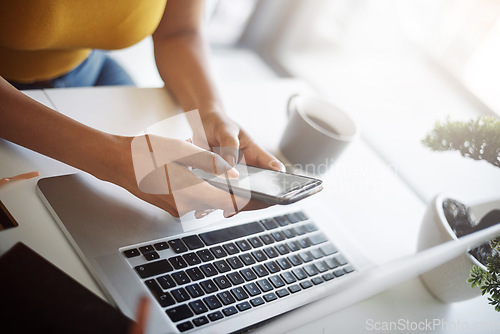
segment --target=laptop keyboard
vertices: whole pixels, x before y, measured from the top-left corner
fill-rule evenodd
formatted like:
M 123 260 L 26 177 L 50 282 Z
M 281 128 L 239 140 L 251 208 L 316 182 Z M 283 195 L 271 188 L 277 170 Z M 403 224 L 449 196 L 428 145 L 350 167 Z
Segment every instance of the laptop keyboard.
M 136 272 L 171 320 L 181 332 L 206 325 L 219 320 L 304 291 L 328 281 L 353 272 L 354 268 L 338 250 L 308 217 L 300 211 L 293 213 L 235 226 L 211 231 L 129 248 L 123 251 L 124 256 L 128 258 L 141 257 L 145 262 L 134 267 Z M 177 255 L 168 257 L 161 254 L 165 249 L 170 249 Z

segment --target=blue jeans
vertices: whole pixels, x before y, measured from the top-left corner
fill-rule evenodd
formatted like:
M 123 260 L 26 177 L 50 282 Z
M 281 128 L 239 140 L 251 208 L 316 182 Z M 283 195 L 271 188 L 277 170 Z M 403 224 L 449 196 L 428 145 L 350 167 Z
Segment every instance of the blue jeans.
M 87 59 L 70 72 L 59 77 L 50 80 L 31 83 L 23 83 L 9 82 L 15 87 L 20 90 L 54 88 L 76 87 L 99 86 L 124 85 L 134 86 L 135 83 L 123 67 L 110 57 L 109 57 L 105 51 L 99 50 L 93 50 Z

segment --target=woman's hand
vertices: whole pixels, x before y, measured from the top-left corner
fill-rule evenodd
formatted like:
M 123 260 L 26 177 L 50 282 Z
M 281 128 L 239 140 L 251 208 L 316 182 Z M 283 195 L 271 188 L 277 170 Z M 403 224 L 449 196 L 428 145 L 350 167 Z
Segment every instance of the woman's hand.
M 238 177 L 238 172 L 217 154 L 202 149 L 188 142 L 180 140 L 150 135 L 143 135 L 135 137 L 119 137 L 119 160 L 112 167 L 118 172 L 111 176 L 102 178 L 121 186 L 136 196 L 154 205 L 167 211 L 175 217 L 180 217 L 191 211 L 195 211 L 196 217 L 200 218 L 217 209 L 223 210 L 226 217 L 232 215 L 248 205 L 250 198 L 236 197 L 226 190 L 217 188 L 196 176 L 190 169 L 195 168 L 215 176 L 234 178 Z M 247 209 L 253 209 L 266 206 L 262 204 L 251 204 Z M 107 172 L 108 176 L 114 174 Z
M 220 147 L 220 155 L 233 167 L 239 159 L 238 150 L 244 155 L 246 165 L 248 165 L 281 171 L 285 171 L 284 165 L 276 158 L 256 144 L 242 128 L 222 112 L 213 111 L 211 112 L 200 112 L 200 114 L 209 145 L 212 147 Z M 195 145 L 197 143 L 195 136 Z

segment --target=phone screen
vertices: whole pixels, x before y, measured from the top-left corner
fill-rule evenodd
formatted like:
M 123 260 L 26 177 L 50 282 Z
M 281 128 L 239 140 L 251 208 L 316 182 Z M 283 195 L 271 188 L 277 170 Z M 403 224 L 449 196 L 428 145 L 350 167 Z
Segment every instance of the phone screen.
M 250 166 L 236 165 L 235 167 L 241 175 L 238 179 L 230 179 L 226 180 L 226 178 L 214 176 L 199 170 L 192 170 L 196 175 L 212 183 L 218 183 L 224 186 L 229 182 L 232 188 L 236 188 L 245 189 L 250 191 L 264 194 L 275 197 L 279 197 L 290 192 L 292 190 L 302 188 L 307 185 L 316 182 L 316 180 L 298 175 L 279 172 Z

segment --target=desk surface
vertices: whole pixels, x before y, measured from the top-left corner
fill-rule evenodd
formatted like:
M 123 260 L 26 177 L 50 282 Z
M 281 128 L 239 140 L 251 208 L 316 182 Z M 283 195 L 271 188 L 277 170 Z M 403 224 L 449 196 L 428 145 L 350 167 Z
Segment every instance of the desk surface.
M 324 179 L 327 188 L 314 199 L 323 202 L 330 212 L 332 219 L 342 222 L 346 230 L 355 238 L 357 245 L 373 263 L 382 263 L 415 251 L 420 223 L 426 206 L 398 176 L 397 166 L 385 162 L 360 138 L 343 155 Z M 491 333 L 500 328 L 498 315 L 483 297 L 450 305 L 440 304 L 428 294 L 418 279 L 412 279 L 390 290 L 322 319 L 307 323 L 313 309 L 300 309 L 259 329 L 263 334 L 287 331 L 294 333 L 330 333 L 339 332 L 360 333 L 377 331 L 379 324 L 402 321 L 407 325 L 390 332 L 434 332 Z M 162 109 L 175 107 L 170 98 L 160 89 L 112 88 L 85 89 L 30 91 L 26 94 L 84 123 L 106 131 L 131 135 L 162 118 Z M 36 179 L 8 184 L 0 189 L 0 198 L 20 223 L 18 227 L 0 232 L 0 254 L 18 241 L 23 241 L 97 294 L 103 296 L 94 282 L 35 193 Z M 263 83 L 239 83 L 221 88 L 227 109 L 233 118 L 245 127 L 259 143 L 271 151 L 275 150 L 286 121 L 285 110 L 286 101 L 292 93 L 309 91 L 309 87 L 296 80 L 275 80 Z M 38 169 L 42 177 L 75 172 L 73 168 L 0 139 L 0 178 Z M 440 320 L 443 327 L 422 330 L 407 327 Z M 123 115 L 122 111 L 130 100 L 134 101 L 133 108 L 142 112 Z

